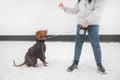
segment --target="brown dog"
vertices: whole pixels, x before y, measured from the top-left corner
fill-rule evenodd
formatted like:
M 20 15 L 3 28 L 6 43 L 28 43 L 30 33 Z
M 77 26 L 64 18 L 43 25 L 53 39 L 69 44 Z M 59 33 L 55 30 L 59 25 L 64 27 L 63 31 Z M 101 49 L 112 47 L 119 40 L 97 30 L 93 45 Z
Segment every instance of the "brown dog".
M 15 61 L 13 61 L 13 65 L 17 67 L 19 67 L 25 64 L 29 67 L 30 66 L 31 66 L 35 67 L 37 63 L 37 59 L 39 58 L 42 62 L 44 66 L 48 66 L 46 65 L 48 64 L 45 59 L 46 57 L 45 56 L 46 46 L 44 42 L 45 42 L 44 37 L 46 36 L 47 32 L 47 30 L 40 30 L 36 32 L 36 42 L 33 46 L 28 49 L 28 51 L 25 56 L 25 60 L 22 64 L 18 65 L 15 64 Z

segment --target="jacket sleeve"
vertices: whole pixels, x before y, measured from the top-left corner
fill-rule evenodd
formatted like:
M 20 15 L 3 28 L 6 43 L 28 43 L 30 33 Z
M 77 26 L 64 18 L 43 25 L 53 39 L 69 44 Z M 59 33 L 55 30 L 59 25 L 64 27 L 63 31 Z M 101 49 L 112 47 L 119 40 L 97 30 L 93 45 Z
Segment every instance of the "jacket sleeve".
M 100 19 L 103 9 L 105 0 L 96 0 L 94 9 L 86 18 L 86 22 L 89 24 L 91 24 Z
M 78 1 L 75 6 L 73 7 L 75 8 L 72 8 L 64 7 L 64 11 L 70 14 L 75 14 L 79 12 L 79 10 Z

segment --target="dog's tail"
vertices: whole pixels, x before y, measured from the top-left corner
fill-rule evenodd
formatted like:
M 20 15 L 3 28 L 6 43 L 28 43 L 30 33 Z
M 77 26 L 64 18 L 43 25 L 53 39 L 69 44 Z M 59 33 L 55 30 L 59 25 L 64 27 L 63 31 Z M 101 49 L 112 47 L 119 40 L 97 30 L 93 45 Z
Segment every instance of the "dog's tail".
M 26 63 L 19 64 L 21 65 L 16 65 L 14 60 L 13 59 L 13 64 L 15 67 L 19 67 L 24 65 Z

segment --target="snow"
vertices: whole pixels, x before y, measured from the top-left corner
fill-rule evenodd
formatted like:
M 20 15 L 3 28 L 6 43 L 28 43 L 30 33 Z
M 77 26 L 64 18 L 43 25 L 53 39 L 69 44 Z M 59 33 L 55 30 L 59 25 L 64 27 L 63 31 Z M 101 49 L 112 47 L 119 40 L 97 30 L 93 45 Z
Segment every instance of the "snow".
M 23 62 L 24 60 L 24 56 L 26 53 L 29 47 L 30 47 L 36 42 L 32 41 L 31 42 L 27 41 L 1 41 L 0 44 L 0 80 L 120 80 L 120 75 L 119 77 L 120 71 L 120 63 L 119 65 L 120 57 L 119 59 L 120 55 L 120 43 L 113 43 L 115 42 L 107 43 L 99 43 L 101 44 L 102 54 L 103 57 L 102 58 L 103 66 L 105 67 L 107 74 L 101 74 L 97 72 L 96 66 L 95 62 L 94 57 L 91 46 L 89 42 L 85 42 L 83 46 L 82 52 L 78 69 L 72 72 L 68 72 L 66 71 L 67 67 L 71 65 L 74 55 L 74 42 L 46 42 L 47 49 L 46 54 L 48 64 L 49 63 L 47 67 L 44 67 L 41 62 L 41 61 L 38 60 L 38 67 L 27 67 L 26 65 L 19 67 L 14 67 L 12 61 L 15 60 L 17 65 Z

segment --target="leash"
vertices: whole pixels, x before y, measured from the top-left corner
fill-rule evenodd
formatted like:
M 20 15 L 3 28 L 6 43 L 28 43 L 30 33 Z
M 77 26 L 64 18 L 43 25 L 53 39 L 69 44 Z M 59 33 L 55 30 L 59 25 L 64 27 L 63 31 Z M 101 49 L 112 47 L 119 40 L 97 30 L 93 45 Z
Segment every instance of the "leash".
M 49 36 L 50 37 L 45 37 L 44 40 L 48 40 L 46 39 L 57 37 L 62 35 L 65 34 L 73 32 L 75 30 L 70 30 L 72 31 L 68 31 L 61 34 Z

